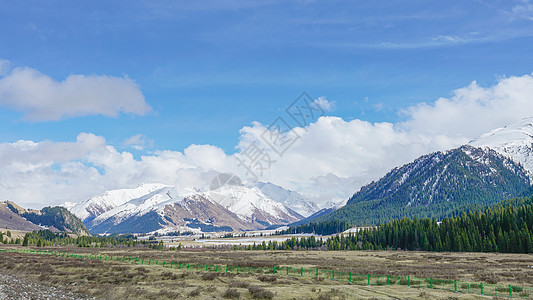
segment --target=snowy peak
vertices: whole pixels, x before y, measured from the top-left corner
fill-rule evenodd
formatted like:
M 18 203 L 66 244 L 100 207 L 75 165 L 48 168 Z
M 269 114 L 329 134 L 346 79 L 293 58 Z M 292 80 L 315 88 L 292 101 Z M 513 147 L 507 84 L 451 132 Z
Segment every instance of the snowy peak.
M 273 225 L 285 225 L 302 219 L 301 211 L 305 214 L 312 213 L 315 206 L 299 194 L 272 184 L 256 184 L 246 185 L 240 184 L 226 184 L 204 192 L 198 189 L 186 189 L 185 194 L 178 194 L 178 187 L 172 187 L 161 184 L 144 184 L 132 189 L 124 189 L 108 191 L 100 195 L 94 196 L 78 204 L 65 203 L 65 207 L 82 219 L 88 228 L 94 232 L 100 233 L 127 232 L 145 232 L 167 228 L 179 228 L 176 230 L 190 230 L 197 227 L 203 230 L 228 230 L 239 229 L 243 230 L 260 229 Z
M 493 130 L 471 141 L 469 144 L 476 147 L 491 148 L 502 155 L 511 159 L 515 162 L 521 164 L 529 173 L 530 181 L 533 181 L 533 118 L 527 118 L 505 127 Z
M 257 185 L 261 192 L 273 200 L 283 204 L 290 209 L 305 217 L 307 217 L 318 211 L 319 209 L 318 205 L 306 199 L 305 197 L 298 193 L 293 191 L 287 190 L 279 186 L 269 182 L 268 183 L 259 182 Z
M 211 199 L 227 209 L 238 215 L 242 219 L 251 222 L 259 222 L 265 224 L 288 224 L 299 220 L 303 218 L 300 214 L 287 207 L 283 204 L 271 198 L 262 192 L 261 189 L 255 186 L 235 185 L 224 185 L 214 190 L 210 191 L 209 195 Z
M 143 196 L 164 188 L 168 186 L 161 184 L 142 184 L 132 189 L 122 189 L 107 191 L 102 194 L 94 196 L 82 202 L 75 205 L 71 203 L 65 203 L 65 207 L 71 211 L 75 215 L 83 221 L 91 220 L 102 214 L 119 206 L 133 199 L 139 198 Z

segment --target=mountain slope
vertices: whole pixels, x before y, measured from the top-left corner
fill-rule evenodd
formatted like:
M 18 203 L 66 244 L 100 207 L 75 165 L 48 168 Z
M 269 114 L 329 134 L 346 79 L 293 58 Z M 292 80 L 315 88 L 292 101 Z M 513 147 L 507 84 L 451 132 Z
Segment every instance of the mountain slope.
M 481 136 L 471 141 L 469 144 L 476 147 L 490 148 L 520 164 L 527 170 L 529 171 L 529 177 L 533 182 L 533 118 L 527 118 L 505 127 L 496 129 Z
M 31 210 L 23 208 L 10 201 L 6 201 L 1 203 L 0 204 L 0 224 L 2 227 L 25 231 L 29 231 L 40 230 L 44 227 L 48 228 L 53 231 L 73 232 L 80 235 L 90 235 L 89 231 L 81 221 L 64 207 L 46 207 L 40 210 Z
M 260 191 L 271 199 L 280 203 L 292 210 L 305 217 L 309 217 L 310 216 L 319 210 L 318 205 L 306 199 L 305 197 L 298 193 L 293 191 L 287 190 L 277 185 L 270 183 L 266 183 L 260 182 L 256 185 L 260 190 Z
M 5 228 L 13 230 L 30 231 L 39 230 L 43 228 L 36 225 L 25 219 L 18 214 L 12 211 L 8 206 L 6 202 L 0 202 L 0 228 Z
M 94 196 L 78 204 L 68 203 L 63 205 L 84 222 L 91 220 L 104 213 L 133 199 L 138 198 L 164 188 L 167 186 L 160 184 L 143 184 L 133 189 L 122 189 L 107 191 L 103 194 Z
M 378 181 L 368 184 L 350 198 L 345 206 L 334 212 L 316 220 L 343 220 L 356 225 L 365 225 L 382 223 L 392 219 L 415 216 L 440 218 L 456 212 L 465 210 L 469 207 L 491 204 L 502 200 L 520 195 L 529 188 L 529 173 L 517 163 L 488 148 L 482 149 L 467 145 L 447 152 L 437 152 L 420 157 L 413 162 L 394 169 Z

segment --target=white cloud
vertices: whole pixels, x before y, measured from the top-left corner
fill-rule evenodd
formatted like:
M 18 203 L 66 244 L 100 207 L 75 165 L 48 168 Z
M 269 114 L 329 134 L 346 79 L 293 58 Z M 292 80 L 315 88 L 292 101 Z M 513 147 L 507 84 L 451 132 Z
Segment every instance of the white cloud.
M 145 149 L 145 147 L 153 147 L 153 140 L 148 139 L 145 135 L 141 134 L 137 134 L 125 140 L 123 144 L 126 146 L 129 146 L 137 150 L 141 151 Z
M 0 59 L 0 76 L 2 76 L 8 73 L 10 69 L 11 66 L 10 61 L 4 59 Z
M 63 81 L 58 81 L 34 69 L 27 68 L 16 68 L 0 79 L 0 105 L 9 107 L 24 113 L 27 120 L 36 121 L 48 121 L 81 116 L 94 115 L 116 116 L 120 113 L 143 115 L 149 112 L 151 108 L 145 101 L 144 96 L 135 82 L 127 77 L 122 78 L 109 76 L 98 76 L 70 75 Z
M 281 157 L 265 144 L 260 137 L 266 129 L 265 125 L 257 122 L 242 128 L 237 148 L 241 151 L 254 141 L 260 143 L 275 162 L 260 176 L 259 180 L 272 182 L 311 196 L 318 202 L 324 203 L 331 200 L 345 200 L 363 185 L 378 179 L 391 169 L 432 151 L 451 149 L 465 143 L 483 133 L 533 115 L 533 76 L 503 78 L 492 87 L 481 87 L 475 82 L 464 88 L 456 90 L 450 98 L 442 98 L 430 104 L 421 104 L 405 109 L 403 113 L 406 121 L 399 123 L 372 123 L 361 120 L 346 121 L 338 117 L 321 117 L 305 128 L 294 128 L 300 137 Z M 217 172 L 231 172 L 246 180 L 246 170 L 238 165 L 233 155 L 228 155 L 220 148 L 210 145 L 191 145 L 182 152 L 166 150 L 143 156 L 137 160 L 130 152 L 120 152 L 106 143 L 105 138 L 88 133 L 81 133 L 74 142 L 26 141 L 0 144 L 0 159 L 3 165 L 0 169 L 0 194 L 3 198 L 13 200 L 27 206 L 37 207 L 69 201 L 77 202 L 106 189 L 133 187 L 144 182 L 159 182 L 178 186 L 178 191 L 185 192 L 194 187 L 206 188 Z M 142 144 L 144 136 L 138 135 L 129 139 L 130 145 Z
M 504 126 L 524 118 L 533 116 L 533 78 L 530 74 L 519 77 L 509 77 L 500 79 L 498 83 L 493 86 L 484 88 L 473 82 L 468 86 L 454 91 L 452 98 L 441 98 L 431 104 L 422 103 L 407 109 L 403 112 L 409 119 L 399 126 L 410 132 L 421 134 L 424 133 L 439 136 L 468 139 L 474 138 L 492 129 Z
M 335 108 L 336 101 L 329 101 L 324 97 L 322 97 L 322 96 L 313 101 L 313 102 L 315 105 L 321 108 L 325 111 L 333 111 Z

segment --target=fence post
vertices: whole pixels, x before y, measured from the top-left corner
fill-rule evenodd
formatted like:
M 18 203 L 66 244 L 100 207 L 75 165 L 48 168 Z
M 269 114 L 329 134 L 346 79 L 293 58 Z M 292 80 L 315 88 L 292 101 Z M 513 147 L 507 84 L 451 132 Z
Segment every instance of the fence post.
M 512 295 L 512 288 L 510 284 L 509 286 L 509 296 L 511 299 Z
M 237 266 L 237 275 L 239 272 L 239 266 Z
M 454 280 L 454 284 L 455 292 L 457 292 L 457 280 Z
M 332 280 L 336 279 L 335 278 L 334 274 L 334 270 L 332 270 Z
M 389 275 L 387 275 L 387 285 L 389 285 Z
M 226 274 L 228 271 L 228 266 L 226 264 Z
M 171 262 L 171 267 L 170 267 L 172 270 L 173 266 L 173 262 Z
M 301 277 L 303 277 L 303 266 L 301 269 Z
M 352 281 L 351 276 L 351 272 L 349 272 L 349 282 L 351 282 Z
M 248 273 L 251 273 L 251 266 L 249 266 L 248 271 Z
M 274 265 L 273 270 L 273 274 L 276 274 L 275 268 L 276 268 Z
M 431 277 L 430 280 L 430 289 L 433 289 L 433 281 Z
M 483 283 L 481 283 L 480 286 L 481 295 L 484 295 L 483 287 Z
M 368 285 L 370 285 L 370 274 L 368 274 Z
M 316 276 L 318 279 L 319 273 L 318 268 L 316 268 Z
M 289 274 L 289 269 L 288 265 L 286 269 L 287 271 L 287 277 Z
M 411 285 L 410 276 L 408 276 L 408 287 L 412 286 Z
M 215 272 L 218 272 L 218 265 L 215 265 L 215 270 L 216 268 Z

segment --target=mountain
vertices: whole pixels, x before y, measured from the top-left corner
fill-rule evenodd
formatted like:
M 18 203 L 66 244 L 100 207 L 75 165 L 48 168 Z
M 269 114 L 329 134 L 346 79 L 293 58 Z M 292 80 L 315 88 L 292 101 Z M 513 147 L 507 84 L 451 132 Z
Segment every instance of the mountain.
M 133 199 L 138 198 L 158 190 L 164 189 L 167 186 L 160 184 L 142 184 L 133 189 L 122 189 L 107 191 L 103 194 L 94 196 L 78 204 L 70 203 L 68 202 L 64 204 L 66 208 L 78 217 L 84 222 L 89 221 L 104 213 Z
M 272 183 L 266 183 L 260 182 L 256 185 L 260 190 L 260 191 L 271 199 L 278 202 L 282 204 L 286 207 L 292 210 L 305 217 L 309 217 L 320 209 L 317 204 L 306 199 L 307 198 L 298 193 L 294 191 L 287 190 L 279 186 Z
M 501 128 L 496 129 L 481 136 L 471 141 L 469 144 L 476 147 L 489 148 L 505 156 L 522 165 L 529 173 L 530 180 L 533 182 L 533 118 L 526 118 L 511 125 Z
M 14 212 L 8 207 L 7 202 L 0 202 L 0 228 L 5 228 L 13 230 L 30 231 L 39 230 L 43 228 L 29 221 L 22 217 L 17 213 Z
M 183 195 L 178 195 L 175 188 L 159 184 L 144 184 L 132 189 L 125 189 L 109 191 L 92 197 L 78 204 L 64 204 L 72 212 L 81 218 L 92 233 L 145 233 L 157 230 L 172 231 L 178 231 L 199 230 L 205 232 L 262 229 L 272 225 L 285 225 L 300 220 L 303 216 L 272 197 L 290 204 L 297 209 L 305 212 L 311 205 L 306 205 L 306 200 L 299 194 L 285 190 L 277 186 L 268 184 L 266 189 L 270 196 L 264 193 L 259 186 L 231 185 L 217 186 L 207 192 L 202 192 L 194 189 Z
M 413 162 L 392 170 L 382 178 L 363 187 L 349 199 L 345 206 L 332 213 L 320 218 L 314 221 L 337 220 L 343 220 L 355 225 L 365 225 L 383 223 L 393 219 L 416 216 L 440 218 L 475 207 L 487 205 L 520 195 L 530 187 L 529 172 L 518 163 L 487 147 L 481 148 L 466 145 L 459 148 L 444 152 L 437 152 L 422 156 Z
M 16 230 L 29 231 L 39 230 L 47 228 L 53 231 L 72 232 L 81 235 L 90 235 L 90 233 L 82 222 L 65 208 L 57 206 L 55 207 L 46 207 L 40 210 L 29 210 L 21 207 L 10 201 L 7 201 L 0 203 L 0 226 Z

